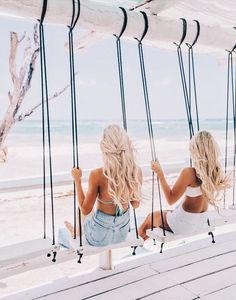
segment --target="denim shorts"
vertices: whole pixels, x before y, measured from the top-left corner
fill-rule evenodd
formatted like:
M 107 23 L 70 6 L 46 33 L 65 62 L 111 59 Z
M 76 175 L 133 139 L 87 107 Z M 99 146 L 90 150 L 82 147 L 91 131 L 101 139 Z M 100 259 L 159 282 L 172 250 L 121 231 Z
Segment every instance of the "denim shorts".
M 96 210 L 93 215 L 86 218 L 84 226 L 84 233 L 87 241 L 90 245 L 100 247 L 122 242 L 125 240 L 128 234 L 129 230 L 130 216 L 128 209 L 123 215 L 119 216 L 113 216 L 105 213 L 99 210 Z

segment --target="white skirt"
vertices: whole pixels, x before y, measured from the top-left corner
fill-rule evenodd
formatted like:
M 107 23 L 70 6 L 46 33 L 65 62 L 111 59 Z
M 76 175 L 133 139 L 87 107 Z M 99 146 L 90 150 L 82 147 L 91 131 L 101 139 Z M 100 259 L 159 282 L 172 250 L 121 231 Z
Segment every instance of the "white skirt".
M 203 227 L 207 227 L 208 212 L 196 213 L 191 213 L 184 210 L 182 206 L 182 201 L 173 211 L 169 211 L 166 216 L 167 222 L 172 231 L 176 234 L 193 234 L 197 232 L 203 228 Z

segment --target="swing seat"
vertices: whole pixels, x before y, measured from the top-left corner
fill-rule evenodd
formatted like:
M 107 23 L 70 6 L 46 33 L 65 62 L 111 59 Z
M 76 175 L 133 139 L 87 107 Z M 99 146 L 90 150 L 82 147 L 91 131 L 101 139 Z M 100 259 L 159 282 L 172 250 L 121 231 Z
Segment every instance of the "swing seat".
M 96 247 L 88 244 L 88 243 L 84 237 L 83 241 L 83 245 L 81 248 L 80 244 L 79 239 L 75 239 L 71 238 L 70 243 L 71 247 L 78 252 L 81 253 L 86 256 L 87 255 L 91 255 L 100 253 L 109 250 L 121 248 L 130 247 L 134 247 L 143 246 L 144 242 L 142 238 L 137 239 L 135 234 L 133 233 L 129 233 L 125 241 L 119 243 L 107 245 L 108 246 Z
M 84 235 L 83 234 L 82 241 L 82 246 L 80 246 L 80 239 L 78 238 L 74 239 L 68 232 L 66 228 L 62 228 L 64 229 L 60 229 L 58 243 L 62 246 L 73 249 L 84 256 L 96 254 L 110 250 L 119 248 L 130 247 L 134 247 L 143 246 L 144 242 L 142 238 L 137 238 L 135 232 L 129 232 L 127 237 L 126 240 L 120 243 L 112 244 L 106 246 L 98 247 L 93 246 L 88 244 L 88 243 Z
M 138 246 L 143 246 L 144 242 L 142 238 L 137 238 L 135 232 L 128 233 L 126 240 L 120 243 L 112 244 L 102 247 L 97 247 L 89 245 L 84 235 L 82 237 L 82 246 L 80 246 L 80 238 L 74 239 L 71 235 L 66 228 L 60 228 L 58 238 L 58 243 L 61 247 L 62 253 L 68 252 L 72 250 L 72 251 L 76 252 L 78 259 L 77 263 L 81 263 L 81 258 L 85 256 L 94 255 L 99 254 L 99 268 L 106 270 L 110 270 L 113 268 L 112 251 L 114 249 L 129 247 L 134 248 L 132 254 L 135 255 L 135 251 Z M 67 250 L 63 251 L 63 248 L 67 248 Z
M 44 255 L 51 252 L 52 248 L 52 240 L 49 238 L 44 239 L 40 238 L 42 239 L 37 239 L 24 242 L 0 248 L 0 268 L 3 267 L 13 264 L 21 262 Z
M 146 232 L 149 237 L 162 243 L 164 243 L 179 240 L 189 237 L 197 235 L 205 234 L 205 233 L 209 234 L 209 233 L 214 231 L 215 229 L 215 227 L 211 225 L 212 226 L 208 226 L 208 225 L 202 228 L 198 231 L 194 233 L 182 234 L 175 234 L 172 232 L 166 230 L 165 233 L 166 234 L 164 237 L 163 233 L 163 229 L 161 228 L 153 228 L 153 230 L 150 229 Z
M 84 238 L 83 241 L 84 242 L 82 247 L 80 247 L 79 239 L 75 239 L 71 238 L 70 244 L 73 249 L 79 252 L 83 253 L 83 255 L 91 255 L 107 251 L 107 250 L 111 250 L 121 248 L 130 247 L 134 247 L 143 246 L 144 242 L 142 238 L 137 239 L 135 233 L 133 233 L 129 232 L 127 237 L 125 241 L 118 243 L 107 245 L 108 246 L 96 247 L 88 244 L 88 243 Z

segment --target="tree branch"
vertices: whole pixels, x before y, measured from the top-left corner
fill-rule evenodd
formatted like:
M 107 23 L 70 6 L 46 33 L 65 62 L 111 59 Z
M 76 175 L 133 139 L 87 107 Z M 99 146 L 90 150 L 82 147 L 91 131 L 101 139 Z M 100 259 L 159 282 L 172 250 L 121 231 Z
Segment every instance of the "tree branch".
M 38 27 L 36 24 L 34 27 L 34 43 L 36 48 L 33 52 L 30 58 L 29 59 L 29 54 L 26 49 L 25 51 L 25 55 L 27 55 L 25 58 L 25 73 L 23 73 L 24 71 L 24 66 L 23 64 L 22 71 L 22 72 L 24 76 L 22 79 L 21 89 L 20 94 L 20 99 L 19 103 L 20 105 L 29 89 L 30 89 L 31 85 L 32 76 L 35 69 L 36 61 L 39 54 L 39 52 Z M 28 74 L 26 80 L 25 77 L 27 69 L 28 67 Z M 23 82 L 25 78 L 25 82 L 23 84 Z M 27 62 L 28 60 L 28 64 Z
M 10 42 L 9 65 L 9 69 L 11 77 L 13 84 L 13 90 L 8 92 L 9 104 L 7 109 L 0 123 L 0 161 L 5 162 L 7 158 L 7 153 L 6 149 L 4 145 L 6 138 L 15 122 L 16 122 L 15 117 L 17 115 L 20 108 L 30 87 L 30 85 L 35 68 L 36 61 L 39 53 L 39 44 L 38 37 L 37 26 L 34 26 L 34 46 L 36 46 L 33 50 L 32 48 L 30 38 L 26 36 L 26 32 L 19 40 L 17 32 L 10 32 Z M 18 73 L 16 59 L 17 61 L 17 53 L 23 42 L 23 54 L 24 58 Z
M 30 61 L 31 47 L 30 39 L 28 36 L 26 40 L 26 45 L 24 51 L 24 56 L 23 63 L 20 69 L 19 73 L 20 85 L 24 84 L 23 83 L 23 81 L 26 75 L 27 69 L 28 66 L 30 62 L 29 59 Z
M 15 117 L 15 122 L 19 122 L 23 120 L 27 117 L 28 117 L 37 109 L 43 104 L 41 103 L 39 103 L 36 105 L 35 106 L 24 113 L 21 114 Z M 58 92 L 55 92 L 51 97 L 50 96 L 48 100 L 51 101 L 58 97 L 66 91 L 70 86 L 70 84 L 67 84 L 65 87 Z M 79 75 L 78 74 L 78 72 L 76 72 L 75 76 Z
M 19 79 L 17 74 L 16 65 L 16 58 L 18 47 L 19 42 L 17 34 L 18 33 L 12 32 L 10 34 L 10 41 L 11 39 L 10 48 L 10 53 L 9 60 L 10 72 L 12 80 L 14 86 L 18 83 L 18 79 Z

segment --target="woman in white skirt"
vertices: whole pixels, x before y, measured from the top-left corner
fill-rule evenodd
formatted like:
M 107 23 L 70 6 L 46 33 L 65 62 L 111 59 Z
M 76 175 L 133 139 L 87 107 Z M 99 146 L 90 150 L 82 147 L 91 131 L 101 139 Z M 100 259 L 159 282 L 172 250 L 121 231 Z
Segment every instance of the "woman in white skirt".
M 219 160 L 219 149 L 217 144 L 211 134 L 206 131 L 199 132 L 191 139 L 189 148 L 193 167 L 190 167 L 183 169 L 172 189 L 167 182 L 163 171 L 159 163 L 160 162 L 152 162 L 151 168 L 156 174 L 159 179 L 162 190 L 169 205 L 173 205 L 180 199 L 181 199 L 180 203 L 176 206 L 174 210 L 163 210 L 164 224 L 165 229 L 171 231 L 176 234 L 193 234 L 207 224 L 208 213 L 207 213 L 209 204 L 210 204 L 217 208 L 217 203 L 221 198 L 223 191 L 230 186 L 228 177 L 226 177 Z M 151 228 L 151 214 L 149 214 L 139 229 L 139 234 L 143 239 L 147 239 L 146 230 Z M 162 227 L 162 223 L 160 211 L 154 211 L 154 227 Z

